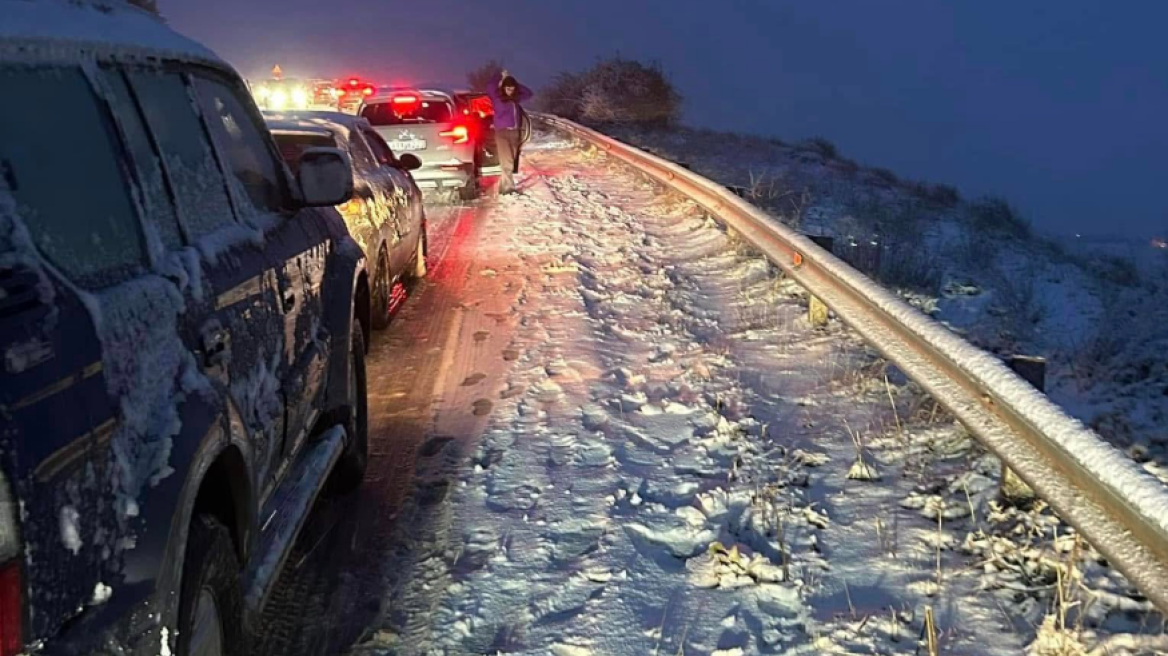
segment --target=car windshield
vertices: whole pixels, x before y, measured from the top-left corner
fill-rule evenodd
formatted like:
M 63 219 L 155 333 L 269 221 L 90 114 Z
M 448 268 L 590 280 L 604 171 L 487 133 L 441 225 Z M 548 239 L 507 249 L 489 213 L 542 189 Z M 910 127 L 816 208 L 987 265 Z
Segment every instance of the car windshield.
M 308 133 L 299 133 L 275 132 L 273 135 L 282 157 L 294 175 L 299 175 L 299 161 L 304 152 L 310 148 L 321 147 L 338 147 L 334 137 L 320 134 Z
M 451 122 L 452 112 L 449 102 L 441 100 L 424 100 L 414 104 L 380 102 L 367 105 L 362 111 L 362 115 L 374 126 L 395 125 L 430 124 Z

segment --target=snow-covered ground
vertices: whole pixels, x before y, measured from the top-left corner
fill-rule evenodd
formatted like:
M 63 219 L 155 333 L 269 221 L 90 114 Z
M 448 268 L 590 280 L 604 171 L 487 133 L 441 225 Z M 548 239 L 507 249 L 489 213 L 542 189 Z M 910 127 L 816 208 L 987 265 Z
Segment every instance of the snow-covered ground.
M 1043 645 L 1073 637 L 1089 644 L 1113 632 L 1136 632 L 1156 614 L 1048 513 L 997 507 L 997 464 L 935 405 L 838 323 L 817 330 L 806 321 L 804 294 L 687 201 L 668 194 L 615 163 L 547 134 L 528 147 L 522 196 L 503 198 L 487 215 L 481 252 L 518 259 L 518 266 L 489 258 L 470 267 L 469 276 L 510 276 L 520 291 L 498 324 L 515 326 L 501 380 L 472 376 L 454 386 L 496 385 L 472 412 L 491 416 L 481 440 L 436 435 L 423 449 L 417 488 L 398 525 L 401 562 L 385 583 L 381 616 L 355 654 L 740 655 L 766 653 L 924 653 L 930 633 L 945 654 L 1022 654 L 1046 621 Z M 1052 589 L 1064 609 L 1090 607 L 1082 615 L 1051 613 Z M 463 299 L 468 313 L 483 299 Z
M 829 144 L 786 144 L 778 140 L 689 129 L 643 131 L 633 128 L 612 128 L 612 135 L 690 165 L 698 172 L 726 184 L 750 188 L 749 198 L 784 222 L 810 233 L 834 236 L 837 253 L 885 284 L 901 291 L 925 311 L 992 353 L 1042 356 L 1047 359 L 1046 390 L 1052 399 L 1168 482 L 1168 282 L 1168 251 L 1153 247 L 1151 240 L 1049 239 L 1033 233 L 1022 218 L 1000 211 L 997 206 L 958 198 L 954 189 L 899 179 L 893 172 L 865 167 L 832 152 Z M 879 267 L 868 266 L 872 250 L 879 250 Z M 1099 231 L 1106 231 L 1104 216 Z

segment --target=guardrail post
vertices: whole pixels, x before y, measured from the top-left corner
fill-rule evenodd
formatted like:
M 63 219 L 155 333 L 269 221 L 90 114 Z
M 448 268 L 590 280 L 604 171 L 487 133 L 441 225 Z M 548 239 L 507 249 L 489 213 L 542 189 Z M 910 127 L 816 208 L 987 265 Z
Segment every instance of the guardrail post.
M 1001 470 L 1001 497 L 1009 504 L 1020 507 L 1027 507 L 1036 500 L 1036 493 L 1003 462 Z M 1014 372 L 1033 385 L 1040 391 L 1045 391 L 1045 374 L 1046 362 L 1045 358 L 1028 356 L 1013 355 L 1008 358 L 1006 363 Z
M 808 320 L 814 326 L 819 327 L 828 325 L 829 311 L 827 306 L 816 296 L 809 294 Z M 834 239 L 829 236 L 818 236 L 808 235 L 807 237 L 822 248 L 830 253 L 833 249 Z

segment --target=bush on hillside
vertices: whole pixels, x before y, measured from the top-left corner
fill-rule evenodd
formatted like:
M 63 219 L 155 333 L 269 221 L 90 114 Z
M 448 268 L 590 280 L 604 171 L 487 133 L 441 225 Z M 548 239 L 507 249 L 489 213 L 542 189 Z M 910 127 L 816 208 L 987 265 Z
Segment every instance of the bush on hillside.
M 901 180 L 897 174 L 888 168 L 875 167 L 869 169 L 870 174 L 879 185 L 886 188 L 893 188 L 901 185 Z
M 573 120 L 594 123 L 618 123 L 669 126 L 680 120 L 682 99 L 659 65 L 645 65 L 640 62 L 617 57 L 597 63 L 592 69 L 579 73 L 561 73 L 536 97 L 539 109 Z
M 825 159 L 835 159 L 840 156 L 837 146 L 829 140 L 823 137 L 813 137 L 805 141 L 799 145 L 799 149 L 817 153 Z
M 129 4 L 140 8 L 155 14 L 159 14 L 156 0 L 129 0 Z
M 504 69 L 502 62 L 492 59 L 479 67 L 467 73 L 466 78 L 468 86 L 472 91 L 481 92 L 485 92 L 491 79 L 495 76 L 501 73 Z
M 1004 199 L 996 197 L 985 197 L 972 203 L 969 208 L 969 215 L 971 220 L 976 227 L 1014 237 L 1026 238 L 1031 236 L 1031 228 L 1028 222 L 1018 214 L 1014 208 Z
M 933 184 L 924 182 L 913 183 L 910 189 L 912 193 L 922 200 L 935 206 L 945 208 L 955 208 L 961 201 L 961 194 L 954 186 L 943 184 Z

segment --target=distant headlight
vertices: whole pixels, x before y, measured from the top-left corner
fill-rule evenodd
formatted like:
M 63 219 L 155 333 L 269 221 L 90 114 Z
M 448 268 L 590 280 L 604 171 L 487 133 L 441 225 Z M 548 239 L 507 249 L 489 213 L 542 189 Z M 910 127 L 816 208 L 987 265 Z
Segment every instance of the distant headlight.
M 265 86 L 257 86 L 254 90 L 254 95 L 257 100 L 262 103 L 264 101 L 271 95 L 270 89 Z
M 303 88 L 293 88 L 291 95 L 291 102 L 294 107 L 303 109 L 308 107 L 310 98 L 308 91 Z
M 288 95 L 284 90 L 276 90 L 271 93 L 269 103 L 270 108 L 276 110 L 282 110 L 286 108 L 289 100 Z

